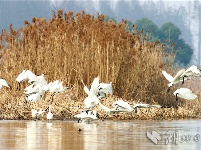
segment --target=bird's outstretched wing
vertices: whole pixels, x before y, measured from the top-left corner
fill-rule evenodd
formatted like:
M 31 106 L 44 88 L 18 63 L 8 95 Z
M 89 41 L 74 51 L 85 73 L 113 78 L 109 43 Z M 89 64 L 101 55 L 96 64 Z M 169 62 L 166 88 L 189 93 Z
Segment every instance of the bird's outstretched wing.
M 181 76 L 185 71 L 185 69 L 182 69 L 178 71 L 174 78 L 174 80 L 178 78 L 181 78 Z
M 90 95 L 97 95 L 98 93 L 99 79 L 99 77 L 98 77 L 94 78 L 94 79 L 91 85 L 90 91 Z
M 163 70 L 162 69 L 162 73 L 166 79 L 170 82 L 172 82 L 174 78 L 169 74 L 165 71 Z

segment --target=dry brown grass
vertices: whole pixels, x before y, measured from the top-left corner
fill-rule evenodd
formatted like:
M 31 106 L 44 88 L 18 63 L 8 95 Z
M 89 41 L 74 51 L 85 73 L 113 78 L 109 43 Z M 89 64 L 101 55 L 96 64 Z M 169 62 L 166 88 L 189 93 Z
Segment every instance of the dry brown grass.
M 114 92 L 114 97 L 109 101 L 104 103 L 107 105 L 111 104 L 115 97 L 120 97 L 132 103 L 139 102 L 154 104 L 159 104 L 163 106 L 172 107 L 176 105 L 175 99 L 172 93 L 166 93 L 167 87 L 167 80 L 161 75 L 162 68 L 172 74 L 175 70 L 171 69 L 174 56 L 170 54 L 165 54 L 163 45 L 158 41 L 152 43 L 147 41 L 137 34 L 135 28 L 133 33 L 126 32 L 126 21 L 124 20 L 120 23 L 108 22 L 104 22 L 104 15 L 99 15 L 96 20 L 95 17 L 85 13 L 84 11 L 76 13 L 70 12 L 66 13 L 59 9 L 48 22 L 43 18 L 32 18 L 32 22 L 24 21 L 24 26 L 17 31 L 13 30 L 11 24 L 9 32 L 3 31 L 0 37 L 1 42 L 0 47 L 2 49 L 0 54 L 1 58 L 0 76 L 5 79 L 13 89 L 7 91 L 5 90 L 0 91 L 2 96 L 1 101 L 0 118 L 9 119 L 15 119 L 19 118 L 26 119 L 30 119 L 30 109 L 34 107 L 39 108 L 47 107 L 48 103 L 43 101 L 38 103 L 34 103 L 28 104 L 24 103 L 24 98 L 23 91 L 16 91 L 17 82 L 14 80 L 20 72 L 25 69 L 29 69 L 38 75 L 44 73 L 47 80 L 52 81 L 58 79 L 64 82 L 64 86 L 73 86 L 72 90 L 68 90 L 64 93 L 55 95 L 55 102 L 52 108 L 56 118 L 72 118 L 74 114 L 78 112 L 79 109 L 83 107 L 83 100 L 86 95 L 83 90 L 83 86 L 80 81 L 82 78 L 84 82 L 89 87 L 94 77 L 99 76 L 102 82 L 113 82 Z M 176 110 L 173 108 L 142 110 L 137 114 L 134 113 L 127 115 L 126 119 L 134 118 L 137 119 L 161 119 L 185 117 L 196 117 L 195 112 L 186 107 L 187 105 L 185 101 L 181 101 L 180 105 L 184 111 L 180 109 Z M 6 42 L 6 46 L 2 45 Z M 170 62 L 167 65 L 166 61 Z

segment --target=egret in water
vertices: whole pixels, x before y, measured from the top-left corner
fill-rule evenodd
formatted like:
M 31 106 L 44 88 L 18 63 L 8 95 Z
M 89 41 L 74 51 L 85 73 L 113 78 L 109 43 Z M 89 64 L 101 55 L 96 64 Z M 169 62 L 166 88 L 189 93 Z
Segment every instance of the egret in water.
M 162 73 L 164 76 L 169 82 L 168 86 L 168 90 L 169 92 L 170 88 L 173 84 L 177 84 L 183 81 L 181 77 L 181 76 L 185 71 L 185 69 L 181 69 L 181 71 L 180 69 L 174 77 L 173 77 L 165 71 L 163 69 Z M 186 79 L 187 78 L 183 79 L 186 80 Z
M 174 93 L 174 94 L 176 97 L 176 101 L 178 101 L 178 97 L 180 97 L 187 100 L 193 100 L 197 98 L 197 94 L 196 96 L 190 89 L 186 88 L 181 88 L 177 89 Z
M 28 81 L 36 77 L 36 75 L 29 70 L 24 70 L 17 76 L 16 81 L 18 82 L 18 86 L 17 89 L 20 90 L 20 83 L 26 81 Z
M 41 109 L 38 111 L 34 109 L 31 110 L 32 116 L 34 118 L 35 122 L 36 120 L 41 118 L 45 112 L 45 111 Z
M 0 80 L 0 89 L 4 86 L 10 88 L 7 82 L 5 81 L 7 80 L 1 79 Z
M 97 114 L 96 110 L 91 111 L 93 110 L 85 110 L 81 112 L 81 113 L 74 116 L 76 118 L 78 118 L 78 124 L 81 120 L 82 123 L 83 120 L 87 122 L 88 123 L 92 120 L 99 119 L 97 118 Z
M 51 122 L 49 121 L 53 119 L 53 113 L 51 111 L 51 105 L 49 105 L 49 109 L 48 113 L 46 117 L 49 122 Z

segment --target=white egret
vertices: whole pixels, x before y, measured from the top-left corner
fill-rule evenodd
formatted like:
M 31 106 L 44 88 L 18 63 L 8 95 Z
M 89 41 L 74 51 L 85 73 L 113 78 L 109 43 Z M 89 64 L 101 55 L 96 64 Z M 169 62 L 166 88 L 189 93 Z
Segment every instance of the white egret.
M 0 80 L 0 90 L 2 87 L 3 86 L 10 88 L 7 82 L 5 81 L 7 80 L 1 79 Z
M 35 87 L 33 83 L 32 86 L 27 86 L 29 87 L 25 88 L 25 92 L 24 93 L 26 94 L 37 93 L 42 96 L 43 95 L 45 94 L 45 91 L 43 90 L 41 85 L 40 84 L 36 84 Z
M 94 108 L 92 107 L 95 107 L 99 102 L 99 100 L 97 96 L 95 95 L 91 95 L 93 96 L 89 96 L 84 99 L 84 105 L 85 109 L 90 109 L 90 110 Z
M 193 100 L 197 98 L 197 94 L 196 96 L 190 89 L 186 88 L 181 88 L 177 89 L 174 93 L 174 94 L 176 97 L 176 102 L 178 99 L 178 97 L 180 97 L 187 100 Z
M 81 80 L 84 86 L 84 90 L 87 94 L 88 96 L 91 95 L 95 95 L 99 98 L 103 98 L 106 97 L 106 94 L 113 94 L 112 83 L 111 81 L 109 84 L 105 83 L 99 83 L 99 77 L 95 77 L 97 78 L 94 78 L 93 83 L 92 81 L 91 89 L 89 90 L 82 80 Z
M 27 94 L 25 99 L 28 101 L 37 101 L 41 99 L 41 95 L 37 93 L 32 93 L 28 95 Z
M 102 98 L 106 97 L 106 94 L 111 94 L 112 96 L 113 93 L 112 82 L 108 83 L 110 84 L 104 83 L 100 83 L 98 86 L 98 96 L 97 94 L 98 98 Z
M 46 117 L 49 122 L 51 122 L 49 121 L 53 119 L 53 113 L 51 111 L 51 105 L 49 105 L 49 109 L 48 113 Z
M 42 88 L 47 90 L 47 91 L 52 93 L 51 96 L 51 100 L 50 104 L 52 104 L 54 95 L 57 93 L 64 92 L 66 88 L 67 87 L 63 87 L 62 82 L 59 82 L 59 80 L 55 80 L 57 81 L 51 82 L 45 87 Z
M 181 83 L 184 83 L 184 79 L 185 77 L 188 78 L 193 77 L 191 76 L 200 77 L 201 76 L 201 72 L 200 69 L 196 68 L 198 67 L 194 65 L 185 70 L 185 72 L 179 77 L 183 78 L 183 82 Z
M 133 106 L 132 106 L 128 103 L 122 100 L 118 100 L 116 101 L 112 104 L 113 108 L 111 108 L 111 109 L 107 107 L 100 103 L 99 102 L 99 106 L 105 110 L 107 114 L 110 114 L 116 112 L 133 112 L 135 110 L 136 113 L 138 107 L 139 108 L 151 108 L 149 107 L 161 108 L 161 106 L 159 105 L 142 104 L 136 104 Z
M 34 109 L 31 110 L 32 116 L 34 119 L 35 120 L 40 119 L 43 115 L 45 112 L 45 111 L 41 109 L 38 111 Z
M 88 122 L 92 120 L 99 119 L 97 118 L 97 114 L 96 110 L 90 111 L 92 110 L 85 110 L 87 111 L 82 111 L 81 113 L 74 116 L 74 117 L 78 118 L 78 123 L 81 121 L 86 120 L 86 122 L 90 123 Z
M 97 78 L 94 78 L 93 82 L 92 82 L 90 90 L 89 90 L 83 82 L 82 80 L 82 82 L 84 86 L 84 90 L 87 94 L 89 96 L 84 99 L 84 104 L 86 109 L 91 109 L 99 103 L 99 100 L 97 96 L 98 92 L 99 78 L 100 77 L 95 77 Z
M 162 69 L 162 73 L 166 79 L 170 82 L 168 85 L 168 90 L 169 92 L 170 88 L 173 84 L 177 84 L 183 81 L 181 77 L 180 77 L 185 71 L 185 69 L 181 69 L 181 71 L 180 69 L 174 77 L 173 77 L 165 71 L 163 70 Z
M 20 90 L 20 83 L 24 81 L 28 81 L 36 77 L 36 75 L 29 70 L 24 70 L 17 76 L 16 81 L 18 82 L 18 86 L 17 89 Z
M 90 90 L 89 90 L 85 84 L 84 84 L 82 80 L 82 82 L 84 86 L 84 91 L 88 94 L 86 95 L 91 96 L 96 95 L 97 97 L 98 91 L 99 81 L 99 77 L 95 77 L 97 78 L 94 78 L 93 82 L 92 82 Z
M 42 74 L 42 75 L 34 77 L 34 78 L 29 79 L 28 83 L 31 83 L 35 85 L 40 84 L 38 85 L 44 86 L 42 85 L 47 85 L 48 84 L 44 77 L 44 74 Z

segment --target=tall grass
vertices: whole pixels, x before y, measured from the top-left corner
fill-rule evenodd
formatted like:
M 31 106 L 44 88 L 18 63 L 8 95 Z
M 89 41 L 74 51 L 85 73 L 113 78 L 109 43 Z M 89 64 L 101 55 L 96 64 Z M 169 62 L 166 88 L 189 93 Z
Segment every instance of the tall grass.
M 129 33 L 126 29 L 127 23 L 125 19 L 120 23 L 116 23 L 112 21 L 104 22 L 104 15 L 98 15 L 97 17 L 87 14 L 83 11 L 75 14 L 71 12 L 66 13 L 59 9 L 48 22 L 43 18 L 32 18 L 31 22 L 25 20 L 24 25 L 16 31 L 14 31 L 11 24 L 9 31 L 2 31 L 0 49 L 1 47 L 1 60 L 0 73 L 1 77 L 5 78 L 12 88 L 11 94 L 19 93 L 16 90 L 17 83 L 15 79 L 20 72 L 25 69 L 29 69 L 38 75 L 44 73 L 47 80 L 52 81 L 58 79 L 64 82 L 64 86 L 74 86 L 74 101 L 78 101 L 82 102 L 84 97 L 86 96 L 83 90 L 83 86 L 80 80 L 82 79 L 87 86 L 89 87 L 94 77 L 99 76 L 101 82 L 113 82 L 114 91 L 114 95 L 130 101 L 137 101 L 158 104 L 165 106 L 175 106 L 175 99 L 172 93 L 166 93 L 167 87 L 167 82 L 160 72 L 164 69 L 171 73 L 173 72 L 171 66 L 174 58 L 172 54 L 165 54 L 164 49 L 164 45 L 158 41 L 154 42 L 149 42 L 138 33 L 133 25 L 133 33 Z M 166 63 L 168 60 L 169 64 Z

